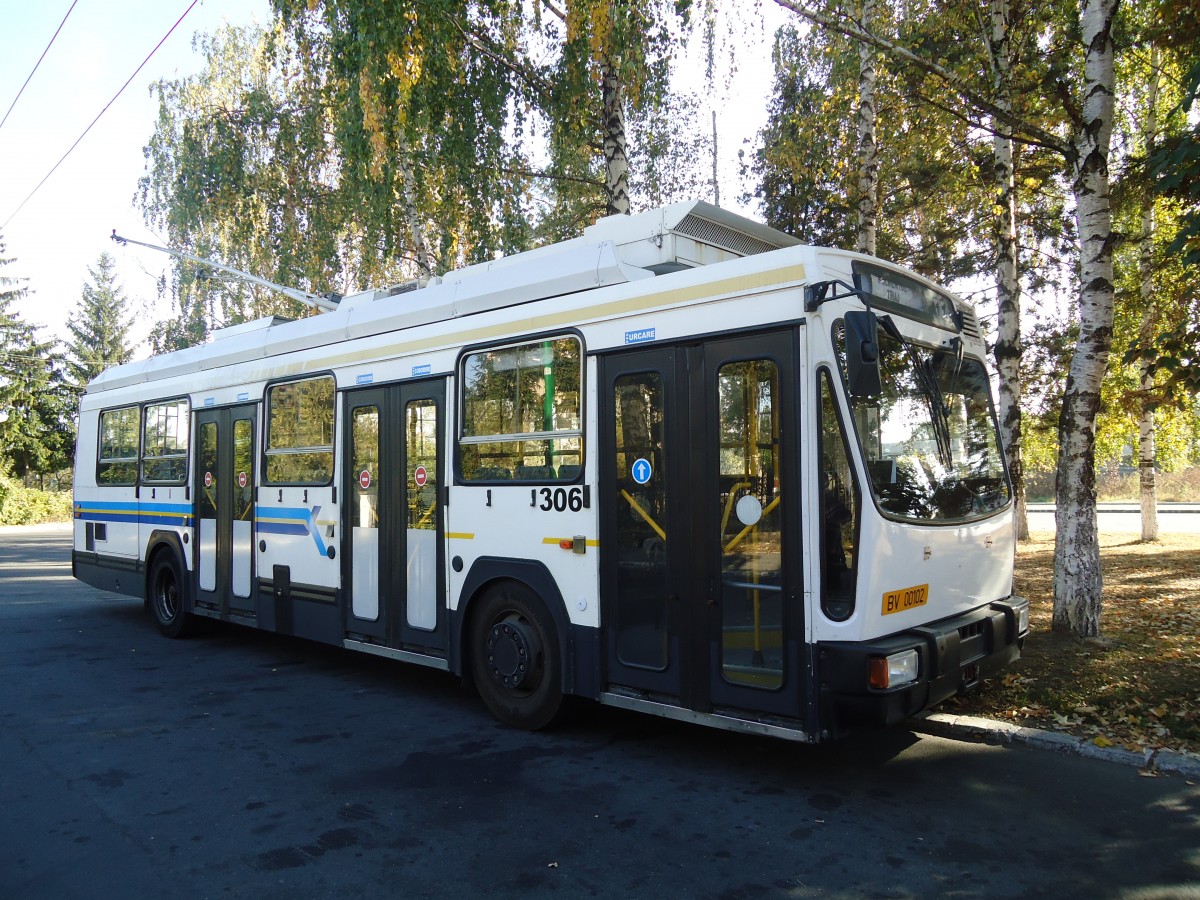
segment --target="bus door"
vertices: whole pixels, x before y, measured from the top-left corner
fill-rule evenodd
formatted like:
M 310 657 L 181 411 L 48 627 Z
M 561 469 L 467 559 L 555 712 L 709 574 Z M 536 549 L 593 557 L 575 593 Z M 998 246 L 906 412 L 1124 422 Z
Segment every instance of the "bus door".
M 794 334 L 783 332 L 617 354 L 602 360 L 601 556 L 602 610 L 607 683 L 673 698 L 682 707 L 706 713 L 717 707 L 800 716 L 805 661 L 800 581 L 799 500 Z
M 195 473 L 197 604 L 226 613 L 252 614 L 256 608 L 253 589 L 254 531 L 255 442 L 258 409 L 256 404 L 200 410 L 196 413 L 197 445 Z
M 351 542 L 344 559 L 343 583 L 349 590 L 345 627 L 349 636 L 394 648 L 444 655 L 447 647 L 442 558 L 443 514 L 438 498 L 443 455 L 440 425 L 444 401 L 444 381 L 433 381 L 357 390 L 346 393 L 346 511 Z

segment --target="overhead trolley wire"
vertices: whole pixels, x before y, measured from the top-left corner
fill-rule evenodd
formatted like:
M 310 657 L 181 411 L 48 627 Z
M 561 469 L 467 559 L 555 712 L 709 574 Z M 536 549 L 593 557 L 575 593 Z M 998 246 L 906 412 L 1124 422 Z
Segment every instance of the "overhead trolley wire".
M 35 73 L 61 31 L 71 13 L 77 4 L 79 0 L 73 0 L 69 9 L 35 65 L 0 122 L 0 129 L 1 129 Z
M 188 7 L 117 92 L 60 159 L 5 221 L 0 230 L 5 228 L 62 164 L 129 85 L 162 45 L 197 4 L 200 0 L 193 0 Z

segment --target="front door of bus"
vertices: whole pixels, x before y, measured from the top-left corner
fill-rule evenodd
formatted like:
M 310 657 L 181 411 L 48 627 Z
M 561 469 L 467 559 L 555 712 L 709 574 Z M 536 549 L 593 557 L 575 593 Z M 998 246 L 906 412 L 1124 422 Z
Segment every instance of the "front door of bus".
M 233 611 L 251 615 L 255 607 L 253 587 L 254 535 L 254 470 L 257 405 L 248 405 L 200 410 L 196 413 L 197 445 L 195 479 L 197 528 L 196 541 L 197 603 L 226 615 Z
M 800 583 L 794 335 L 784 332 L 633 351 L 609 356 L 602 361 L 602 606 L 608 683 L 673 698 L 683 707 L 705 712 L 718 706 L 799 716 L 804 661 Z
M 346 400 L 346 512 L 351 543 L 344 557 L 343 584 L 349 588 L 345 627 L 349 636 L 388 647 L 444 657 L 447 645 L 442 566 L 443 515 L 438 501 L 442 455 L 440 426 L 444 401 L 444 381 L 428 381 L 350 391 Z

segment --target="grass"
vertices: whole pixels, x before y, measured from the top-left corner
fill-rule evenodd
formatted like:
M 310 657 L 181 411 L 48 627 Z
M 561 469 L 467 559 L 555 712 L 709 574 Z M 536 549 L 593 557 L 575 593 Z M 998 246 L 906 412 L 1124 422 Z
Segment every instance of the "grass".
M 1134 535 L 1101 535 L 1104 600 L 1100 639 L 1081 642 L 1050 632 L 1053 598 L 1053 535 L 1041 533 L 1019 547 L 1015 590 L 1031 600 L 1031 630 L 1020 661 L 1005 676 L 985 682 L 978 692 L 943 705 L 945 711 L 996 719 L 1088 737 L 1100 746 L 1118 745 L 1133 750 L 1164 748 L 1200 753 L 1200 535 L 1166 534 L 1156 543 L 1142 543 Z

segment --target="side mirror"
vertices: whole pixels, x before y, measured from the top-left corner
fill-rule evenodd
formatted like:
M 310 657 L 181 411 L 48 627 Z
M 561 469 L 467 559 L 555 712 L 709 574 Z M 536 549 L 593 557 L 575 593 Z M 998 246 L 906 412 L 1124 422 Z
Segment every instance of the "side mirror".
M 848 390 L 852 397 L 877 397 L 882 393 L 877 336 L 877 320 L 873 311 L 848 311 L 844 318 L 846 333 L 846 351 Z

